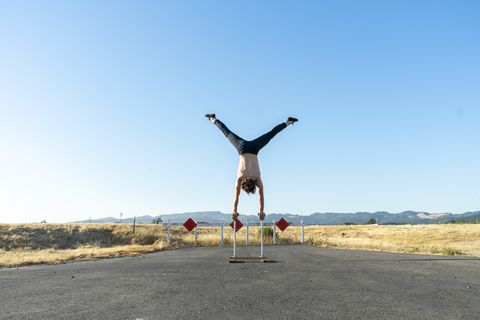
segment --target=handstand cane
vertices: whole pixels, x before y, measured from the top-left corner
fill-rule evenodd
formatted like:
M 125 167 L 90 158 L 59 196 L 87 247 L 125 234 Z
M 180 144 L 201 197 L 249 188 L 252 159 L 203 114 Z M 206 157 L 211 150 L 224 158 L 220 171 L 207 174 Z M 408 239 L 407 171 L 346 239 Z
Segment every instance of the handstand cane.
M 261 260 L 263 263 L 268 262 L 268 257 L 264 257 L 264 251 L 263 230 L 263 220 L 261 220 L 261 255 L 259 256 L 239 257 L 236 256 L 236 220 L 233 221 L 234 235 L 233 254 L 234 255 L 230 257 L 229 262 L 229 263 L 233 263 L 237 261 L 237 260 L 256 259 Z
M 236 257 L 236 220 L 234 220 L 234 228 L 233 226 L 234 232 L 234 240 L 233 253 L 233 257 Z
M 261 221 L 261 255 L 259 256 L 264 257 L 264 253 L 263 238 L 263 220 L 259 220 Z

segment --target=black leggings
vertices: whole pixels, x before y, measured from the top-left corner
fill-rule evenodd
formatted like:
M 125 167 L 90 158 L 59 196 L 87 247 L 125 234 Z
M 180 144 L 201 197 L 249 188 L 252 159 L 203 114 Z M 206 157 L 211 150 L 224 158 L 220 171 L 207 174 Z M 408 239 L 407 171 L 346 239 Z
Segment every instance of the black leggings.
M 221 121 L 217 119 L 214 123 L 222 132 L 228 139 L 237 150 L 240 155 L 247 153 L 251 153 L 257 155 L 260 150 L 278 133 L 288 126 L 284 122 L 276 126 L 269 132 L 259 137 L 254 140 L 248 141 L 241 138 L 234 133 L 229 130 Z

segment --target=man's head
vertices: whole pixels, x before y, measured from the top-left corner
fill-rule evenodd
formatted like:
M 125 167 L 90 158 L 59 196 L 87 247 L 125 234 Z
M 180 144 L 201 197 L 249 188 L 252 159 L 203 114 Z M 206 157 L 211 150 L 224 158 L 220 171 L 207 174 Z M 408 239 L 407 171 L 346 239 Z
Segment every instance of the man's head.
M 253 193 L 251 194 L 255 194 L 256 189 L 256 185 L 254 180 L 250 178 L 245 178 L 241 183 L 241 188 L 248 194 Z

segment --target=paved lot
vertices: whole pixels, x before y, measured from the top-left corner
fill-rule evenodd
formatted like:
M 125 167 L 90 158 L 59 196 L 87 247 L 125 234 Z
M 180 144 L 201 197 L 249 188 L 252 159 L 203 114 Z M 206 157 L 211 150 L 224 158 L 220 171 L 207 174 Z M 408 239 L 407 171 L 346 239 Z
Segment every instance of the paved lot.
M 261 319 L 265 318 L 286 319 L 480 319 L 480 259 L 476 258 L 402 254 L 321 248 L 305 245 L 276 245 L 265 247 L 265 253 L 272 262 L 267 264 L 257 261 L 229 264 L 228 259 L 232 252 L 232 247 L 184 248 L 159 252 L 142 256 L 88 261 L 55 265 L 45 265 L 0 270 L 0 319 Z M 237 255 L 259 255 L 259 246 L 237 247 Z

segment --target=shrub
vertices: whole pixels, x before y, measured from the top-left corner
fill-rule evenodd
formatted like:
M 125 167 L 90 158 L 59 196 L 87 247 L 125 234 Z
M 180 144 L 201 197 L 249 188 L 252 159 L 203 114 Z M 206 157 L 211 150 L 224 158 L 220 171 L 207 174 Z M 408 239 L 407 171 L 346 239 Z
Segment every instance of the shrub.
M 266 237 L 273 237 L 273 227 L 264 227 L 263 230 L 263 236 Z M 261 229 L 259 229 L 258 232 L 258 237 L 262 236 L 261 235 Z
M 443 254 L 446 255 L 459 255 L 463 254 L 459 251 L 451 248 L 447 248 L 443 250 Z
M 263 230 L 263 234 L 264 238 L 269 238 L 267 237 L 273 238 L 273 227 L 264 227 Z M 261 234 L 261 229 L 259 229 L 258 232 L 257 237 L 260 238 Z M 279 240 L 279 236 L 278 232 L 276 232 L 276 236 L 277 240 Z

